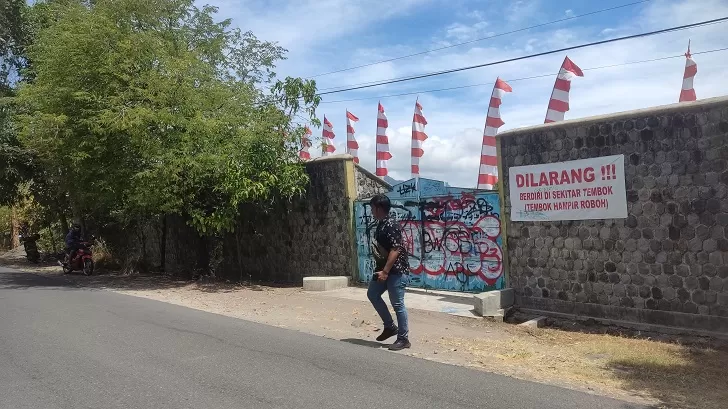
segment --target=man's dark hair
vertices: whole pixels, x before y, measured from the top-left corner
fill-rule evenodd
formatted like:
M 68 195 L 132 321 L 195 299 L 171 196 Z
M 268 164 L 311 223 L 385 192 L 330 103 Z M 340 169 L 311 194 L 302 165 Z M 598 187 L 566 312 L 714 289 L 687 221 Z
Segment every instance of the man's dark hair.
M 390 200 L 387 196 L 382 194 L 378 194 L 373 197 L 370 201 L 370 206 L 379 208 L 387 212 L 389 212 L 391 208 L 391 204 Z

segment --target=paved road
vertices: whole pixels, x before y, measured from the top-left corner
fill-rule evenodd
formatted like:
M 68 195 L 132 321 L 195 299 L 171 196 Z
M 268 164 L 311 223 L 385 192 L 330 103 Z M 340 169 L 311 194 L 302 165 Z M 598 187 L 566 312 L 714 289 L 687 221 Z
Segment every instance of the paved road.
M 107 291 L 75 288 L 62 279 L 43 277 L 0 268 L 0 408 L 125 408 L 298 408 L 559 408 L 620 409 L 637 407 L 623 402 L 510 378 L 409 357 L 374 348 L 318 337 Z

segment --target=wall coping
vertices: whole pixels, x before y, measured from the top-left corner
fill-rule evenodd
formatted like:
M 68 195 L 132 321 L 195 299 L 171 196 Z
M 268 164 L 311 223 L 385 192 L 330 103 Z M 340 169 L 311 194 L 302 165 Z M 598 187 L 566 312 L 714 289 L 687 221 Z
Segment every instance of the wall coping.
M 334 154 L 336 155 L 318 157 L 305 162 L 305 164 L 310 164 L 326 162 L 345 161 L 343 162 L 349 161 L 353 162 L 354 158 L 352 155 L 345 153 L 341 154 Z M 355 167 L 364 174 L 385 186 L 387 188 L 391 190 L 392 185 L 387 182 L 383 179 L 373 173 L 362 166 L 354 162 Z
M 345 153 L 341 154 L 338 154 L 327 156 L 318 157 L 306 162 L 306 164 L 311 164 L 316 163 L 336 161 L 353 161 L 354 157 L 352 155 Z M 354 162 L 355 167 L 360 171 L 369 177 L 382 184 L 386 187 L 390 189 L 392 188 L 392 185 L 387 182 L 383 179 L 373 173 L 362 166 Z
M 633 110 L 568 120 L 551 123 L 518 128 L 506 131 L 497 135 L 498 138 L 512 137 L 524 134 L 530 134 L 539 131 L 557 128 L 582 126 L 597 123 L 617 120 L 625 118 L 633 118 L 637 116 L 659 115 L 711 107 L 723 105 L 728 105 L 728 96 L 717 97 L 702 99 L 697 101 L 677 103 Z
M 344 161 L 353 161 L 353 156 L 349 154 L 343 153 L 345 154 L 335 154 L 335 155 L 316 157 L 304 163 L 308 164 L 319 163 L 323 162 Z
M 381 184 L 385 187 L 390 190 L 392 189 L 392 185 L 387 182 L 383 179 L 368 170 L 362 166 L 356 163 L 354 163 L 357 170 L 358 170 L 363 173 L 370 178 Z

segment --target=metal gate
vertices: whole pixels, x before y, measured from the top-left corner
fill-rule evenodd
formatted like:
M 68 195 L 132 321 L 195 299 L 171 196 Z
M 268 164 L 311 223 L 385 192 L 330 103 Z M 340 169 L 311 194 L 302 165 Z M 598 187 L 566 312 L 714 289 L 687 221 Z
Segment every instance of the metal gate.
M 480 292 L 504 288 L 504 270 L 499 197 L 496 192 L 470 191 L 460 189 L 457 195 L 422 197 L 418 199 L 392 198 L 392 209 L 390 215 L 400 223 L 409 257 L 411 286 L 420 288 L 471 292 Z M 356 227 L 359 279 L 363 282 L 369 282 L 375 269 L 369 244 L 376 226 L 368 201 L 356 201 L 354 207 Z

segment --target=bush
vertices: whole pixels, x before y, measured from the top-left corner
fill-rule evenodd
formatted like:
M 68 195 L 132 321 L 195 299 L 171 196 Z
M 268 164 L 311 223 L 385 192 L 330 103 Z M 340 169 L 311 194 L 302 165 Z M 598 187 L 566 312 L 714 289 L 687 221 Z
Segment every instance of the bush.
M 94 243 L 93 250 L 93 259 L 94 263 L 97 268 L 116 269 L 120 268 L 120 264 L 114 255 L 110 245 L 102 238 L 97 238 Z

